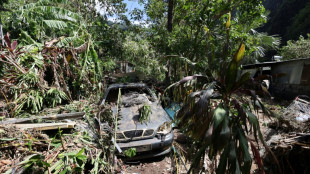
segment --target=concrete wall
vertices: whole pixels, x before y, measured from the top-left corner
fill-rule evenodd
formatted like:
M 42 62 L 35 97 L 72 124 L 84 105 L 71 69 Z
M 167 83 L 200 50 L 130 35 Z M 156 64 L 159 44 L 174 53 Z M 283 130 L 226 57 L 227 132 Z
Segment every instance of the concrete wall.
M 310 64 L 310 60 L 309 59 L 307 60 L 293 61 L 276 64 L 272 65 L 271 69 L 271 73 L 272 75 L 276 74 L 285 73 L 286 75 L 273 80 L 269 89 L 273 96 L 284 99 L 286 99 L 290 100 L 295 98 L 296 96 L 301 95 L 305 95 L 310 96 L 310 83 L 306 84 L 301 84 L 301 79 L 303 72 L 304 65 L 308 65 Z M 307 76 L 309 75 L 303 74 Z
M 292 100 L 296 98 L 297 96 L 301 95 L 305 95 L 310 96 L 310 87 L 308 86 L 297 85 L 291 84 L 280 84 L 274 83 L 273 85 L 272 83 L 269 89 L 269 90 L 272 96 L 283 99 L 288 100 Z
M 274 82 L 276 83 L 285 84 L 300 84 L 301 75 L 302 75 L 303 66 L 303 62 L 286 62 L 284 63 L 271 65 L 271 74 L 279 74 L 284 73 L 285 75 L 285 76 L 277 78 Z

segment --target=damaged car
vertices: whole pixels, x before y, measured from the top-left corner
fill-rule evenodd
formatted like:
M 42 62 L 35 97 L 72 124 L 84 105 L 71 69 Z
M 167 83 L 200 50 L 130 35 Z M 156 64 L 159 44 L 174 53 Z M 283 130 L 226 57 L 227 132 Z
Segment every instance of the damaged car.
M 167 154 L 171 151 L 171 147 L 173 139 L 173 133 L 171 125 L 171 119 L 159 103 L 155 94 L 148 88 L 146 84 L 140 83 L 133 83 L 131 84 L 114 84 L 108 87 L 104 95 L 101 105 L 110 105 L 114 115 L 118 113 L 118 124 L 117 128 L 116 141 L 121 150 L 124 151 L 134 148 L 136 152 L 136 156 L 132 159 L 139 159 L 160 156 Z M 148 118 L 140 119 L 145 116 L 141 112 L 145 107 L 149 110 L 147 117 Z M 119 106 L 117 109 L 117 102 L 120 90 L 121 94 Z

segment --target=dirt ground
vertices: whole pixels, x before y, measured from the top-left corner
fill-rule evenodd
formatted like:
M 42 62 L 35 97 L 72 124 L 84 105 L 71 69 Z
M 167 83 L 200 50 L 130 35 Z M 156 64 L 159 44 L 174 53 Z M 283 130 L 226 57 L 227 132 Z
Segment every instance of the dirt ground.
M 170 155 L 166 155 L 168 156 L 154 158 L 152 159 L 145 160 L 135 163 L 129 164 L 125 164 L 125 172 L 128 173 L 143 173 L 150 174 L 152 173 L 157 174 L 161 174 L 172 173 L 174 167 L 171 161 L 171 157 Z

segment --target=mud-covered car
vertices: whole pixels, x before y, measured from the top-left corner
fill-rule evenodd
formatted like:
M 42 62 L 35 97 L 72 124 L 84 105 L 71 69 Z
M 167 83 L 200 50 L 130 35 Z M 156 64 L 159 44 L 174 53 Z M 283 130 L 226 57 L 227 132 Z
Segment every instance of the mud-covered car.
M 119 117 L 116 140 L 117 143 L 123 151 L 132 148 L 136 148 L 136 155 L 134 159 L 154 157 L 164 155 L 170 152 L 173 139 L 173 132 L 171 126 L 171 118 L 167 114 L 161 105 L 160 105 L 156 96 L 145 84 L 139 83 L 134 83 L 130 84 L 114 84 L 108 87 L 104 95 L 101 105 L 110 105 L 114 115 L 117 111 L 117 102 L 119 90 L 121 88 L 121 104 L 119 112 Z M 151 113 L 148 120 L 145 122 L 140 122 L 139 119 L 140 115 L 139 111 L 145 104 L 151 107 Z

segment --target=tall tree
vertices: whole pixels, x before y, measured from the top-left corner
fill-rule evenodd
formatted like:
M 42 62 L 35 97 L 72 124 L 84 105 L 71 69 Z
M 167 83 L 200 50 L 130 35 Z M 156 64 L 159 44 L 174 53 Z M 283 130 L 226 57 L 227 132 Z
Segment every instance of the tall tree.
M 225 59 L 230 60 L 232 57 L 228 55 L 236 50 L 239 42 L 243 41 L 248 51 L 246 52 L 244 61 L 253 61 L 264 54 L 254 54 L 264 48 L 268 48 L 260 38 L 254 36 L 254 29 L 262 25 L 266 20 L 264 7 L 260 1 L 250 0 L 252 1 L 244 1 L 234 0 L 228 1 L 224 0 L 214 1 L 187 1 L 181 0 L 165 1 L 149 0 L 145 5 L 147 14 L 151 23 L 149 30 L 149 39 L 158 54 L 167 55 L 175 55 L 166 59 L 175 67 L 172 67 L 174 81 L 185 75 L 180 72 L 180 67 L 187 66 L 187 72 L 191 74 L 198 73 L 209 74 L 219 66 L 218 62 L 224 61 Z M 224 28 L 223 25 L 230 16 L 232 25 L 229 30 Z M 231 40 L 227 43 L 226 35 L 228 31 L 231 35 Z M 222 56 L 224 51 L 227 56 Z M 261 46 L 257 48 L 257 42 Z M 222 46 L 227 44 L 227 48 Z M 259 55 L 255 57 L 251 55 Z M 226 48 L 224 50 L 219 48 Z M 168 10 L 168 13 L 164 13 Z
M 167 28 L 169 32 L 172 32 L 173 24 L 173 5 L 174 1 L 172 0 L 168 0 L 168 21 Z

